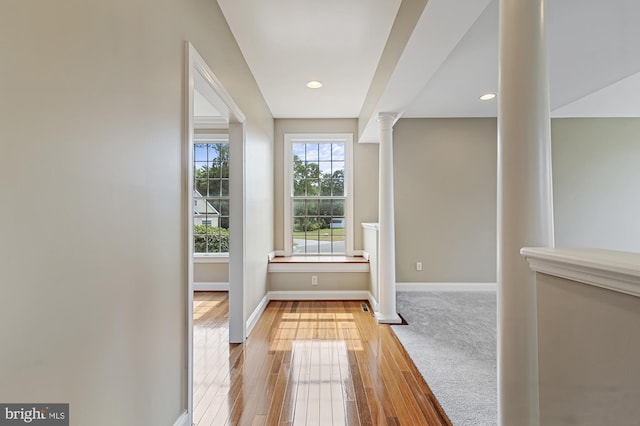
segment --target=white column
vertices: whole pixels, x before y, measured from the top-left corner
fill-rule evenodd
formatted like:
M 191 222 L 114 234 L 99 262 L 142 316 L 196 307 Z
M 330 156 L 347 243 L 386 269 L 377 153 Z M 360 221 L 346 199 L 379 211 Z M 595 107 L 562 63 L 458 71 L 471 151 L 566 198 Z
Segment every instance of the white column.
M 380 131 L 379 158 L 379 242 L 378 264 L 379 308 L 376 317 L 379 323 L 402 323 L 396 311 L 395 233 L 394 204 L 393 161 L 393 143 L 392 134 L 393 126 L 398 114 L 385 113 L 379 115 L 378 120 Z
M 519 253 L 524 246 L 553 247 L 553 233 L 549 93 L 544 12 L 544 0 L 500 0 L 499 35 L 498 155 L 498 259 L 497 270 L 498 292 L 498 423 L 504 426 L 516 425 L 523 426 L 539 424 L 536 295 L 534 274 Z

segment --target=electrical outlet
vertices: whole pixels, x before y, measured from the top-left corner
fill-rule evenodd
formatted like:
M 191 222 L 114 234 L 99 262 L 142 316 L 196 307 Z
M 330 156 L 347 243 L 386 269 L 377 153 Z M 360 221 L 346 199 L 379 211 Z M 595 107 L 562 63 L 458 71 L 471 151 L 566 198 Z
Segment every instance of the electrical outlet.
M 311 277 L 311 285 L 317 285 L 318 283 L 318 277 L 314 275 L 314 276 Z
M 416 262 L 416 270 L 418 271 L 422 271 L 422 262 Z

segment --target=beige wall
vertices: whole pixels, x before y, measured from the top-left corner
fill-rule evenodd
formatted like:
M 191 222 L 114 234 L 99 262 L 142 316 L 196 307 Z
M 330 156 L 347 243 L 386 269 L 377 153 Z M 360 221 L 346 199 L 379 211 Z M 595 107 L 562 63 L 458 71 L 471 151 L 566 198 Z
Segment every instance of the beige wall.
M 275 176 L 275 244 L 276 250 L 284 250 L 284 178 L 283 174 L 284 166 L 284 134 L 289 133 L 350 133 L 354 135 L 353 155 L 354 179 L 354 250 L 362 250 L 362 230 L 360 222 L 377 222 L 378 154 L 378 144 L 357 144 L 357 119 L 275 119 L 275 148 L 274 152 Z
M 595 119 L 552 119 L 555 239 L 557 247 L 591 247 L 640 252 L 640 145 L 640 118 Z
M 194 263 L 194 282 L 214 282 L 229 283 L 229 263 Z
M 640 370 L 637 366 L 640 355 L 640 335 L 637 330 L 640 319 L 640 298 L 543 274 L 537 274 L 540 395 L 540 425 L 573 425 L 588 426 L 637 424 L 640 413 Z
M 369 272 L 330 273 L 319 273 L 315 272 L 311 273 L 302 273 L 284 272 L 280 273 L 272 272 L 270 275 L 270 291 L 352 291 L 356 290 L 361 291 L 369 291 Z M 311 276 L 318 276 L 318 284 L 311 286 Z
M 186 407 L 186 271 L 182 151 L 185 39 L 193 43 L 247 117 L 248 185 L 254 185 L 247 191 L 251 235 L 246 264 L 254 272 L 248 277 L 247 306 L 251 311 L 266 291 L 266 253 L 272 249 L 272 118 L 215 1 L 150 2 L 143 0 L 114 0 L 106 2 L 63 0 L 54 2 L 3 2 L 0 18 L 0 208 L 0 323 L 0 400 L 4 402 L 70 402 L 72 424 L 103 425 L 171 425 Z M 40 225 L 41 211 L 27 209 L 35 196 L 47 212 L 47 223 Z M 139 221 L 141 211 L 155 213 Z
M 394 127 L 394 164 L 396 243 L 396 273 L 398 282 L 496 282 L 496 156 L 497 138 L 496 119 L 401 119 Z M 416 271 L 415 264 L 419 261 L 423 263 L 423 271 Z

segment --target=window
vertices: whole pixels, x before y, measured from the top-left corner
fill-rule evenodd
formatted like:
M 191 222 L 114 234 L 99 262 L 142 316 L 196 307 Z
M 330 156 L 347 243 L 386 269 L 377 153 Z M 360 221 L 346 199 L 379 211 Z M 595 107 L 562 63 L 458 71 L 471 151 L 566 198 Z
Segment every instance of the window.
M 194 234 L 194 254 L 227 254 L 229 250 L 229 147 L 227 135 L 201 135 L 195 134 L 195 138 L 193 158 L 193 169 L 194 173 L 193 192 L 194 206 L 193 210 Z
M 352 254 L 352 233 L 351 166 L 352 134 L 310 135 L 290 135 L 285 135 L 285 170 L 286 174 L 285 185 L 285 254 L 290 255 Z

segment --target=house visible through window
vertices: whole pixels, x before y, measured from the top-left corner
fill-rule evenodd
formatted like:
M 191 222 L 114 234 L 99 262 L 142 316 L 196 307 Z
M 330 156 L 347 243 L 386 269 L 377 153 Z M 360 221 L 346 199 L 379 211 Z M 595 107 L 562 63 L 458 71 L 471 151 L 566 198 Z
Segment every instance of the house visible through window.
M 351 135 L 287 135 L 285 140 L 288 166 L 287 199 L 287 235 L 289 252 L 294 255 L 313 254 L 347 254 L 350 250 L 350 234 L 352 227 L 350 221 L 350 192 L 348 188 L 350 169 Z
M 209 141 L 206 137 L 196 135 L 196 141 L 194 145 L 193 166 L 194 173 L 193 192 L 194 206 L 193 210 L 194 236 L 194 254 L 207 254 L 228 253 L 229 248 L 229 142 L 215 141 Z

